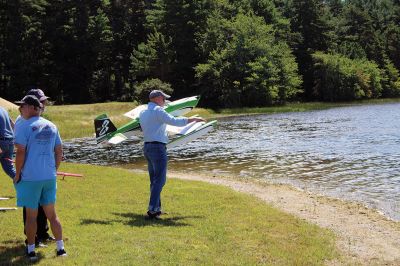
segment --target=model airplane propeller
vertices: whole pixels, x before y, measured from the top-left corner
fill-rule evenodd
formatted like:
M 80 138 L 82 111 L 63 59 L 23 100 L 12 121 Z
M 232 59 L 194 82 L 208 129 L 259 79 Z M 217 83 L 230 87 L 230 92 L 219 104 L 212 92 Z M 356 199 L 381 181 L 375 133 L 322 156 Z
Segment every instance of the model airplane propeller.
M 118 128 L 113 124 L 106 114 L 102 114 L 95 118 L 94 123 L 97 143 L 102 143 L 107 142 L 113 144 L 117 144 L 130 138 L 140 139 L 141 131 L 139 120 L 139 115 L 141 111 L 145 109 L 148 105 L 141 105 L 124 114 L 126 116 L 133 120 Z M 213 129 L 213 125 L 218 121 L 214 120 L 207 123 L 205 122 L 193 122 L 183 127 L 167 126 L 167 130 L 171 138 L 167 146 L 169 148 L 184 144 L 201 136 L 207 133 Z M 167 103 L 164 107 L 165 111 L 174 116 L 183 116 L 192 110 L 198 103 L 200 99 L 200 96 L 192 96 Z

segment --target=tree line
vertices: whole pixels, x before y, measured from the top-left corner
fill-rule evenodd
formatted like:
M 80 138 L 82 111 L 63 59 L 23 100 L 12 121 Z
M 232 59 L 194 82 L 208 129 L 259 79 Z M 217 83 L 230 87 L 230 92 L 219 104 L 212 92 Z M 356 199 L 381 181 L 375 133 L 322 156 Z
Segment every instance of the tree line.
M 0 0 L 0 96 L 10 100 L 20 99 L 31 86 L 41 87 L 57 103 L 87 103 L 109 101 L 144 101 L 148 91 L 154 88 L 162 88 L 177 98 L 201 93 L 203 105 L 217 108 L 222 107 L 263 106 L 274 104 L 283 104 L 287 101 L 346 101 L 350 100 L 400 96 L 400 0 L 152 0 Z

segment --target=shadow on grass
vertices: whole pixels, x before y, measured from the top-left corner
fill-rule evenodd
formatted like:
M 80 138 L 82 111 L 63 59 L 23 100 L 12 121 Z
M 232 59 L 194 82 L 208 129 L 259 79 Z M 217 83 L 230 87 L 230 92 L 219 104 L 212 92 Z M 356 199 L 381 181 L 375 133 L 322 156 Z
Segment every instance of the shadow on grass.
M 199 219 L 204 217 L 198 216 L 174 216 L 172 217 L 164 216 L 160 219 L 147 219 L 145 215 L 141 214 L 131 213 L 113 213 L 113 215 L 119 216 L 124 218 L 128 218 L 128 220 L 124 219 L 109 220 L 81 219 L 81 225 L 89 225 L 93 224 L 102 225 L 110 225 L 114 223 L 122 223 L 129 226 L 142 227 L 151 225 L 172 226 L 192 226 L 188 223 L 184 222 L 185 219 L 194 219 L 192 218 Z
M 13 241 L 9 240 L 11 241 L 7 241 L 0 244 L 0 265 L 32 265 L 32 264 L 28 259 L 25 252 L 25 245 L 20 243 L 20 241 Z M 36 263 L 40 261 L 43 258 L 39 251 L 37 254 L 38 259 Z M 6 244 L 7 246 L 3 245 Z
M 145 215 L 141 214 L 131 213 L 112 213 L 115 215 L 130 219 L 128 220 L 130 221 L 122 221 L 125 225 L 140 227 L 157 224 L 157 225 L 168 226 L 191 226 L 191 225 L 183 221 L 186 219 L 191 218 L 195 218 L 199 219 L 204 217 L 198 216 L 174 216 L 169 217 L 164 215 L 161 219 L 148 219 Z
M 0 195 L 0 198 L 9 198 L 4 200 L 5 201 L 10 200 L 15 198 L 15 196 L 9 195 Z

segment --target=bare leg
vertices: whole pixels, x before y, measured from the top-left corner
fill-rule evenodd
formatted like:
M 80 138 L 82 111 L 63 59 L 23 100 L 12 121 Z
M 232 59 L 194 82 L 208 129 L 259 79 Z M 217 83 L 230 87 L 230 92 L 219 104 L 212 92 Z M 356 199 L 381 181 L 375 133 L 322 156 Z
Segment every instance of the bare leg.
M 38 210 L 36 209 L 26 208 L 26 218 L 25 229 L 27 237 L 28 244 L 30 245 L 34 245 L 35 243 L 35 239 L 37 228 L 37 220 Z
M 54 204 L 49 204 L 51 205 L 42 206 L 48 220 L 49 220 L 51 229 L 53 233 L 53 234 L 57 241 L 62 240 L 62 227 L 57 215 L 55 211 L 55 207 Z

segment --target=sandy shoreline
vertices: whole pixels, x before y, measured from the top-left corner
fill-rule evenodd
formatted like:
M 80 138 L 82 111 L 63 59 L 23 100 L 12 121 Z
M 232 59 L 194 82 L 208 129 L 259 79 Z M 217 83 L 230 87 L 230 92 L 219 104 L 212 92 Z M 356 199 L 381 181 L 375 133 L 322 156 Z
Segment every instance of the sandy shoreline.
M 327 263 L 332 265 L 347 264 L 380 265 L 400 265 L 400 222 L 395 222 L 388 219 L 374 210 L 369 209 L 358 203 L 348 202 L 317 195 L 306 192 L 292 187 L 288 185 L 281 185 L 269 184 L 256 181 L 236 180 L 234 178 L 216 177 L 210 177 L 205 175 L 188 173 L 169 172 L 168 176 L 174 178 L 202 181 L 214 184 L 227 186 L 236 191 L 253 195 L 281 210 L 335 232 L 337 236 L 337 247 L 344 256 L 343 261 L 333 261 Z

